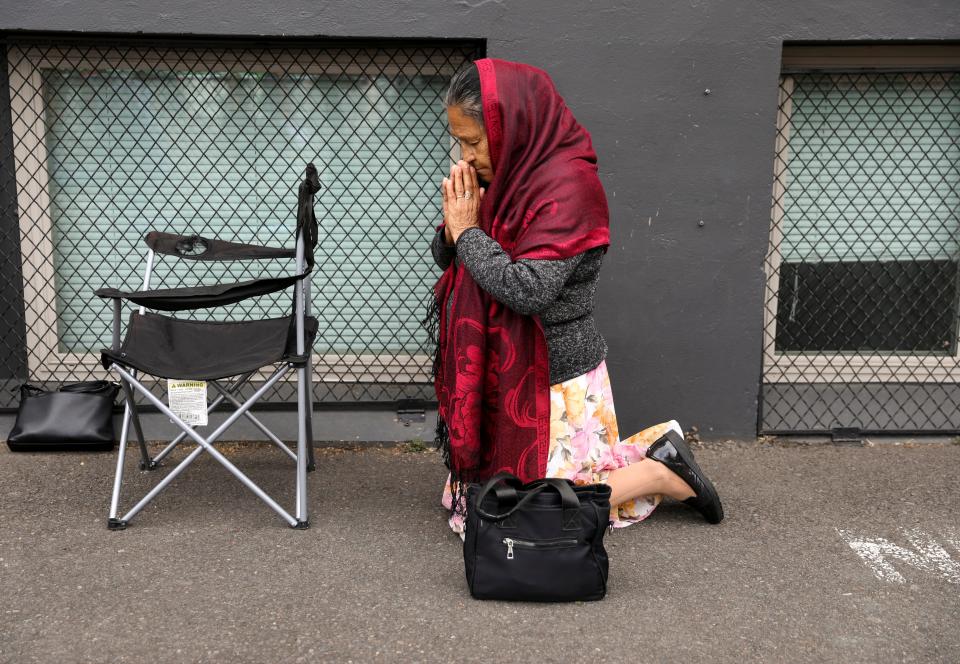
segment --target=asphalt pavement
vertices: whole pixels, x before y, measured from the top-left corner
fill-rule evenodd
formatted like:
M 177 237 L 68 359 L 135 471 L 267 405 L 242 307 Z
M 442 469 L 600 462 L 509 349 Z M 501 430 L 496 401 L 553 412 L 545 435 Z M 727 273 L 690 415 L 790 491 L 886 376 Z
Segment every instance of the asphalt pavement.
M 695 446 L 698 461 L 716 484 L 728 516 L 719 526 L 708 525 L 687 506 L 666 501 L 646 521 L 606 536 L 611 573 L 607 598 L 599 602 L 560 604 L 486 602 L 470 599 L 463 573 L 461 540 L 447 528 L 438 500 L 445 471 L 436 453 L 396 448 L 320 449 L 310 488 L 311 529 L 295 532 L 205 454 L 123 531 L 107 531 L 106 522 L 115 457 L 110 453 L 0 454 L 0 662 L 507 662 L 959 662 L 960 646 L 960 444 L 932 444 L 844 447 L 725 441 Z M 227 445 L 226 454 L 288 507 L 293 501 L 291 461 L 266 444 Z M 138 473 L 131 455 L 123 504 L 128 506 L 173 464 L 152 473 Z

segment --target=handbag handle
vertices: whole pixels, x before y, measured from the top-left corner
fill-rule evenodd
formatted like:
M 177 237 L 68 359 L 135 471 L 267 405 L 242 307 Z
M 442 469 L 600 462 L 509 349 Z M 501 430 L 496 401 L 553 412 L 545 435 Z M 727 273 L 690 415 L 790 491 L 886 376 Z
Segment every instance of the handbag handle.
M 19 388 L 13 388 L 10 392 L 15 392 L 20 391 L 21 399 L 25 399 L 31 396 L 47 393 L 47 391 L 39 387 L 27 383 L 23 383 Z
M 102 380 L 88 381 L 68 384 L 61 387 L 60 392 L 72 393 L 103 394 L 108 395 L 112 393 L 115 395 L 119 388 L 117 384 L 110 381 Z
M 108 393 L 115 390 L 118 391 L 120 387 L 115 382 L 104 380 L 96 380 L 75 383 L 64 385 L 59 389 L 60 392 L 73 393 Z M 26 395 L 30 396 L 48 393 L 45 389 L 24 382 L 19 388 L 13 388 L 13 392 L 20 391 L 22 395 Z
M 545 478 L 537 480 L 525 485 L 515 476 L 509 473 L 501 472 L 490 478 L 481 490 L 476 499 L 475 507 L 477 514 L 486 519 L 499 522 L 510 516 L 520 509 L 537 495 L 550 488 L 556 489 L 560 495 L 563 508 L 563 529 L 579 529 L 578 520 L 579 516 L 580 502 L 568 481 L 558 478 Z M 515 488 L 518 483 L 523 488 L 531 489 L 524 498 L 519 501 L 510 509 L 502 514 L 492 514 L 483 509 L 481 503 L 498 482 L 505 482 Z
M 505 471 L 500 471 L 495 477 L 491 483 L 493 492 L 494 492 L 498 506 L 508 505 L 513 506 L 517 504 L 518 500 L 517 488 L 521 488 L 524 484 L 519 478 Z M 505 517 L 504 521 L 508 520 Z

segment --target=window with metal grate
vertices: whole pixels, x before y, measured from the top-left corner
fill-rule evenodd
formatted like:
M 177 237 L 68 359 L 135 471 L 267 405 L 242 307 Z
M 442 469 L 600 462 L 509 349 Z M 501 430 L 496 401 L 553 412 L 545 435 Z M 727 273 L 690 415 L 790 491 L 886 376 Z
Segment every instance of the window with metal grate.
M 767 278 L 760 433 L 813 431 L 843 427 L 877 431 L 916 431 L 960 429 L 960 420 L 939 406 L 960 396 L 947 394 L 939 385 L 958 384 L 960 369 L 957 338 L 960 234 L 960 49 L 949 45 L 805 46 L 784 46 L 784 71 L 781 77 L 769 250 L 765 264 Z M 912 385 L 893 391 L 892 384 Z
M 279 247 L 292 243 L 297 184 L 307 161 L 318 165 L 324 187 L 315 204 L 321 230 L 313 283 L 313 311 L 320 321 L 314 359 L 316 400 L 370 401 L 433 397 L 429 384 L 429 341 L 419 323 L 436 274 L 429 257 L 429 238 L 440 213 L 438 184 L 452 155 L 441 96 L 454 70 L 481 54 L 475 42 L 357 43 L 142 41 L 47 40 L 10 37 L 7 47 L 14 177 L 17 185 L 16 213 L 19 220 L 28 372 L 33 381 L 83 380 L 98 374 L 98 349 L 109 344 L 109 311 L 91 292 L 102 285 L 137 285 L 141 278 L 142 236 L 149 230 L 197 234 Z M 154 285 L 173 286 L 252 278 L 286 266 L 252 262 L 224 265 L 158 261 Z M 217 312 L 230 319 L 283 315 L 290 299 L 277 296 Z M 290 398 L 281 388 L 274 399 Z

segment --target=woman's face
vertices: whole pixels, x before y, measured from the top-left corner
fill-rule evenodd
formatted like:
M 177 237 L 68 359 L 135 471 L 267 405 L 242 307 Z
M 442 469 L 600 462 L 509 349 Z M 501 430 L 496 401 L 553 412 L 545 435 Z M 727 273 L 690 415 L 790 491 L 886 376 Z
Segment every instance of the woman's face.
M 459 141 L 461 152 L 461 158 L 476 169 L 479 178 L 487 183 L 492 182 L 494 176 L 486 133 L 481 123 L 463 113 L 459 106 L 449 106 L 447 111 L 450 134 Z

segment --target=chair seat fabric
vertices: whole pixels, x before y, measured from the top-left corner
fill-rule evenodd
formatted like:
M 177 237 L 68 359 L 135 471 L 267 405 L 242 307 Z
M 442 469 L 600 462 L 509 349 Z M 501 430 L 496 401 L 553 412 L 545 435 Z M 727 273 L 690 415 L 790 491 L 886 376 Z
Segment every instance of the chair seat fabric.
M 105 348 L 101 352 L 103 367 L 108 368 L 113 362 L 157 377 L 180 379 L 213 380 L 241 374 L 296 357 L 295 319 L 293 315 L 280 318 L 246 321 L 198 321 L 179 319 L 148 312 L 144 314 L 132 311 L 120 352 Z M 318 328 L 317 318 L 305 317 L 305 347 L 309 353 Z

